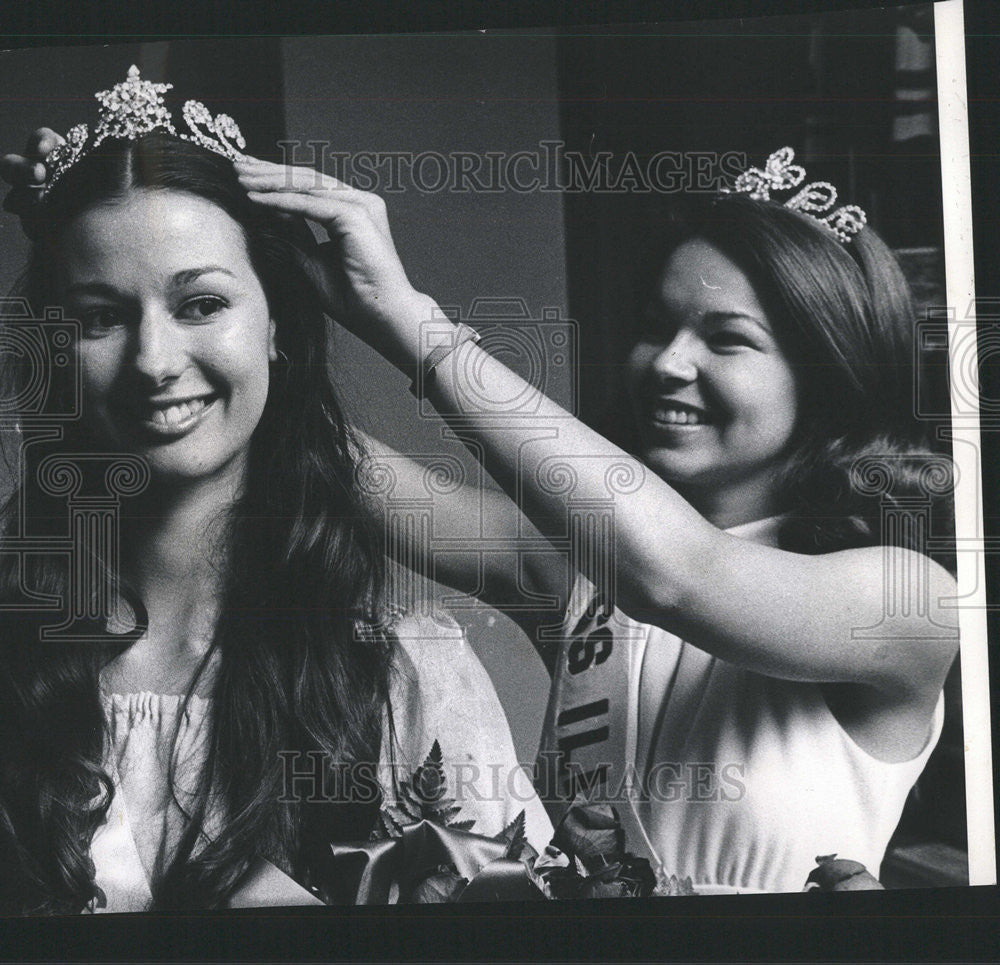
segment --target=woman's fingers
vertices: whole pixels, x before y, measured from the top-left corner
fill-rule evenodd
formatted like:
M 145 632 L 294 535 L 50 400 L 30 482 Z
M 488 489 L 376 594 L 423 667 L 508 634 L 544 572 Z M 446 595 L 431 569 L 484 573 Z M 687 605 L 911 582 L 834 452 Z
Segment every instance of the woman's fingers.
M 40 128 L 29 134 L 23 154 L 7 154 L 0 158 L 0 178 L 14 187 L 41 186 L 46 180 L 47 172 L 44 160 L 55 147 L 64 142 L 64 138 L 50 128 Z
M 384 204 L 379 196 L 355 188 L 345 182 L 310 167 L 282 165 L 250 158 L 245 162 L 234 162 L 241 180 L 248 187 L 263 191 L 308 191 L 318 195 L 329 194 L 341 200 L 356 204 L 372 211 L 384 211 Z
M 306 268 L 330 314 L 375 345 L 380 335 L 371 325 L 372 321 L 384 323 L 393 306 L 408 305 L 415 295 L 393 244 L 383 201 L 376 196 L 356 189 L 333 177 L 311 168 L 282 165 L 248 158 L 234 163 L 241 184 L 252 201 L 277 213 L 300 216 L 322 225 L 334 243 L 321 246 Z
M 251 200 L 264 206 L 283 212 L 300 215 L 307 218 L 324 223 L 336 217 L 331 205 L 302 192 L 248 189 L 247 193 Z
M 22 226 L 29 233 L 26 219 L 32 209 L 37 193 L 34 189 L 42 187 L 46 181 L 47 172 L 44 164 L 21 155 L 10 154 L 0 157 L 0 178 L 12 187 L 4 198 L 2 206 L 3 210 L 11 213 L 21 218 Z
M 299 215 L 320 223 L 329 230 L 339 234 L 346 226 L 345 222 L 349 220 L 356 222 L 361 212 L 357 205 L 345 200 L 301 190 L 266 188 L 245 184 L 249 198 L 257 203 L 281 212 Z
M 0 177 L 9 184 L 16 187 L 44 184 L 46 176 L 46 170 L 45 165 L 22 155 L 8 154 L 0 158 Z
M 329 228 L 340 234 L 346 224 L 359 225 L 366 222 L 389 246 L 393 245 L 385 204 L 379 196 L 353 188 L 344 182 L 311 168 L 286 166 L 251 159 L 246 163 L 236 162 L 236 168 L 242 185 L 253 200 L 263 203 L 275 210 L 298 214 L 324 224 Z M 289 201 L 294 197 L 300 197 L 298 201 Z
M 45 126 L 32 132 L 28 139 L 25 150 L 25 155 L 28 159 L 43 161 L 52 150 L 57 146 L 64 143 L 65 139 L 55 131 Z
M 362 193 L 333 177 L 322 173 L 313 168 L 276 165 L 269 162 L 255 161 L 248 164 L 238 161 L 234 163 L 241 181 L 248 185 L 252 184 L 256 189 L 271 191 L 297 191 L 336 192 L 346 199 L 356 201 Z

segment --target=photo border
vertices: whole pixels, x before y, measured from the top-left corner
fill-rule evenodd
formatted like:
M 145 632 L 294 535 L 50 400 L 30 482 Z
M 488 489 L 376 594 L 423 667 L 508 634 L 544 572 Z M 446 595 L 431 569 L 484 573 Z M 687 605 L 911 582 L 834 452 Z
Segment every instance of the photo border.
M 957 553 L 960 640 L 969 873 L 969 885 L 992 885 L 997 883 L 994 811 L 984 535 L 983 478 L 978 385 L 976 389 L 977 415 L 967 414 L 960 399 L 972 388 L 962 383 L 968 371 L 978 372 L 978 348 L 974 339 L 963 341 L 963 359 L 958 358 L 959 326 L 975 325 L 976 306 L 967 89 L 963 0 L 941 0 L 934 4 L 936 65 L 943 196 L 945 268 L 947 303 L 953 310 L 948 321 L 952 417 L 951 438 L 971 445 L 954 445 L 952 457 L 957 471 L 954 495 L 956 547 L 975 546 L 974 551 Z

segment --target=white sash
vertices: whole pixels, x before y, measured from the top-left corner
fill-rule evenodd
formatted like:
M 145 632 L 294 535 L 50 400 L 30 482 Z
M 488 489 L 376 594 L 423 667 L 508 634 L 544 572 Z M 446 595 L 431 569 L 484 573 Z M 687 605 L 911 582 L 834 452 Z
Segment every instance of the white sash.
M 648 836 L 641 815 L 645 799 L 641 783 L 649 761 L 637 762 L 641 669 L 651 627 L 630 620 L 616 608 L 609 614 L 597 588 L 579 574 L 568 604 L 542 735 L 538 765 L 538 792 L 556 824 L 577 793 L 584 793 L 590 802 L 612 804 L 625 831 L 628 849 L 649 859 L 655 870 L 660 870 L 660 859 Z M 682 731 L 693 697 L 681 684 L 675 688 L 676 673 L 670 683 L 670 714 L 659 726 Z M 728 534 L 764 543 L 776 543 L 776 516 L 727 529 Z M 709 658 L 699 651 L 680 655 L 680 659 Z M 668 635 L 679 649 L 683 646 L 679 638 Z
M 635 710 L 638 705 L 638 674 L 649 628 L 633 622 L 617 610 L 607 613 L 593 585 L 582 577 L 577 580 L 567 611 L 545 722 L 539 758 L 539 792 L 555 824 L 579 793 L 592 803 L 608 803 L 615 809 L 626 835 L 629 851 L 641 851 L 658 868 L 659 861 L 634 810 L 642 797 L 633 765 L 636 758 Z M 623 691 L 628 692 L 628 700 L 622 701 Z

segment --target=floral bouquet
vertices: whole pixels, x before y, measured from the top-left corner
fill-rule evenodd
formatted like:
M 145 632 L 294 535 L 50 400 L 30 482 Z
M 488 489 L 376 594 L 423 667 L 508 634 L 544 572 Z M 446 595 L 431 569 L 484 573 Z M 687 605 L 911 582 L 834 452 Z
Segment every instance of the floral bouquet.
M 625 851 L 625 835 L 613 806 L 587 803 L 582 796 L 574 800 L 555 830 L 551 843 L 540 856 L 525 838 L 524 811 L 494 838 L 472 832 L 473 821 L 459 820 L 460 808 L 448 794 L 440 747 L 436 741 L 426 759 L 400 787 L 397 801 L 383 806 L 369 841 L 331 844 L 316 867 L 312 893 L 327 904 L 432 903 L 587 898 L 609 898 L 697 895 L 691 879 L 655 874 L 648 860 Z M 851 890 L 882 887 L 860 864 L 830 856 L 819 857 L 804 890 Z

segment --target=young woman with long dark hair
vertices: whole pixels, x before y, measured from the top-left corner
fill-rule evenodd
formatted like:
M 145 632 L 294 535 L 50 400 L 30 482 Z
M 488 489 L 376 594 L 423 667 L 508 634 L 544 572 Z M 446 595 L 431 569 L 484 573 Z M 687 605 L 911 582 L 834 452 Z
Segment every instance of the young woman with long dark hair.
M 0 615 L 0 903 L 6 913 L 146 910 L 307 901 L 331 842 L 367 839 L 397 776 L 406 776 L 440 740 L 447 781 L 454 763 L 480 770 L 489 787 L 458 802 L 478 833 L 496 834 L 526 807 L 528 837 L 541 849 L 552 829 L 526 778 L 519 796 L 511 736 L 491 682 L 454 624 L 386 613 L 381 542 L 369 501 L 357 478 L 362 449 L 343 416 L 328 373 L 329 328 L 304 267 L 309 234 L 249 200 L 228 155 L 163 129 L 110 135 L 69 164 L 23 215 L 33 243 L 23 290 L 34 306 L 61 306 L 83 326 L 75 351 L 82 382 L 82 414 L 54 444 L 24 447 L 19 489 L 4 507 L 4 532 L 58 532 L 66 508 L 39 481 L 38 468 L 48 453 L 139 455 L 149 469 L 149 487 L 122 505 L 115 613 L 92 628 L 99 642 L 41 642 L 42 615 L 7 611 Z M 67 602 L 74 590 L 58 554 L 0 555 L 0 586 L 7 602 L 42 592 Z M 61 140 L 42 130 L 28 151 L 45 156 Z M 143 89 L 137 75 L 115 89 L 124 100 Z M 23 369 L 11 371 L 8 398 L 16 397 Z M 17 181 L 18 158 L 4 172 Z

